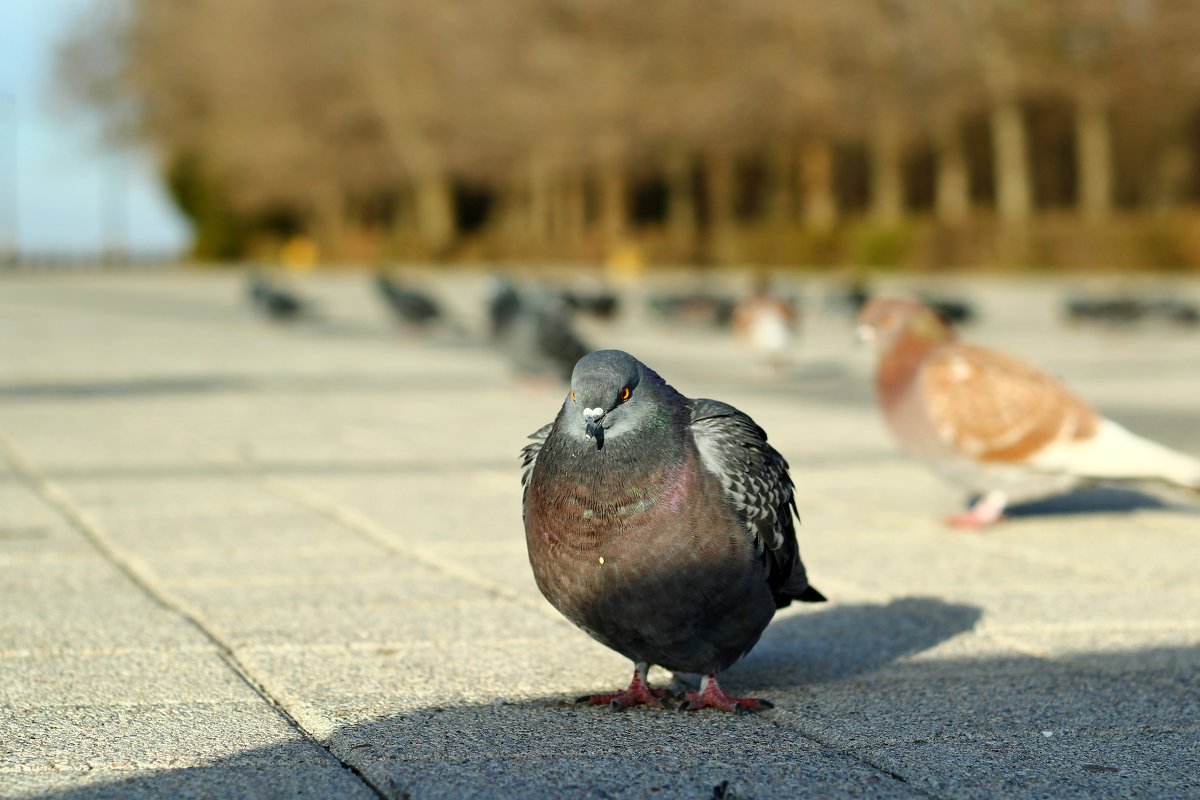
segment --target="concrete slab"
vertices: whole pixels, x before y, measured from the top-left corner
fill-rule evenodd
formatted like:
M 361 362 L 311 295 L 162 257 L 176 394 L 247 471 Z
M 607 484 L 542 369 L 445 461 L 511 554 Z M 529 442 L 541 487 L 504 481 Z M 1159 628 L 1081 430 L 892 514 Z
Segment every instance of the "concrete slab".
M 1190 496 L 1112 486 L 1014 510 L 1011 521 L 981 535 L 947 531 L 939 520 L 963 495 L 899 453 L 874 410 L 869 355 L 851 347 L 849 320 L 819 312 L 824 282 L 803 280 L 810 307 L 792 367 L 768 377 L 720 330 L 660 326 L 635 302 L 619 325 L 584 325 L 594 345 L 632 349 L 686 393 L 728 400 L 757 418 L 792 464 L 802 516 L 801 545 L 811 577 L 833 602 L 782 611 L 751 654 L 722 677 L 727 690 L 771 698 L 777 709 L 750 717 L 572 706 L 574 696 L 623 686 L 631 665 L 561 620 L 537 593 L 524 551 L 517 452 L 528 434 L 553 417 L 566 391 L 561 381 L 518 384 L 491 351 L 462 336 L 401 337 L 359 274 L 299 278 L 327 314 L 316 324 L 274 327 L 248 313 L 235 273 L 6 276 L 0 304 L 0 622 L 0 796 L 29 798 L 168 797 L 710 797 L 722 783 L 734 797 L 1195 796 L 1200 746 L 1200 592 L 1192 572 L 1200 546 L 1200 506 Z M 1153 328 L 1121 334 L 1062 328 L 1057 319 L 1060 284 L 972 277 L 953 285 L 980 305 L 983 320 L 967 337 L 1034 358 L 1134 428 L 1199 455 L 1200 335 Z M 440 273 L 427 282 L 463 314 L 464 331 L 481 331 L 482 276 Z

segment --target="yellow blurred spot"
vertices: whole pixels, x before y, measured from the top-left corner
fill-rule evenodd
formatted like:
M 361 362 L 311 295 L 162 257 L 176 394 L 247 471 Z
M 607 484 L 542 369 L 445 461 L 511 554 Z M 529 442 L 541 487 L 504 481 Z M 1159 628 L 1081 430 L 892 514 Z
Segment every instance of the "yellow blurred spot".
M 617 244 L 609 253 L 605 266 L 610 276 L 617 281 L 628 281 L 640 275 L 644 267 L 644 258 L 641 250 L 635 242 L 624 241 Z
M 285 242 L 280 251 L 280 261 L 286 269 L 297 271 L 307 271 L 312 269 L 317 263 L 319 256 L 319 249 L 313 240 L 304 236 L 293 236 Z

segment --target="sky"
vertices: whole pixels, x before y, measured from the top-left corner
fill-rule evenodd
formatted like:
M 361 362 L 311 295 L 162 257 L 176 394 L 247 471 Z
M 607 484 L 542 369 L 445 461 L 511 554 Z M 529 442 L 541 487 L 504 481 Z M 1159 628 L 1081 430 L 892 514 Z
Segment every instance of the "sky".
M 73 19 L 104 0 L 0 0 L 0 252 L 9 249 L 14 237 L 22 254 L 96 253 L 123 240 L 128 250 L 160 253 L 184 250 L 191 236 L 185 219 L 176 211 L 157 177 L 152 153 L 132 151 L 117 154 L 102 148 L 95 133 L 98 121 L 82 112 L 71 115 L 53 107 L 51 78 L 55 46 Z

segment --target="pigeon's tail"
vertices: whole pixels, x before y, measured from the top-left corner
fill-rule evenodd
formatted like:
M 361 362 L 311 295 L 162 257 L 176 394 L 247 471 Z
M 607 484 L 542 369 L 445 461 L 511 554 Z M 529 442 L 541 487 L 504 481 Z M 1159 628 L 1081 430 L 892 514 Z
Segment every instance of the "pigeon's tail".
M 827 598 L 818 590 L 814 587 L 810 585 L 806 585 L 804 589 L 797 593 L 793 593 L 785 587 L 782 591 L 778 591 L 775 595 L 776 608 L 785 608 L 794 601 L 807 602 L 811 603 L 826 602 Z
M 804 602 L 816 603 L 819 602 L 827 602 L 827 598 L 821 592 L 811 585 L 810 585 L 794 599 Z
M 1096 434 L 1088 439 L 1049 448 L 1033 462 L 1036 467 L 1096 480 L 1158 481 L 1200 493 L 1200 460 L 1136 435 L 1115 422 L 1106 419 L 1102 421 Z

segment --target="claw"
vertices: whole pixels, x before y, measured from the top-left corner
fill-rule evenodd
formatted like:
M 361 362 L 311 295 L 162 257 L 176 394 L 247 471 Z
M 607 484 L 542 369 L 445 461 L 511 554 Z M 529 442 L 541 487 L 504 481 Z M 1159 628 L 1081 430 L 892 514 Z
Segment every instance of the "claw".
M 680 710 L 697 710 L 708 707 L 737 714 L 774 708 L 773 704 L 766 700 L 753 698 L 739 698 L 728 695 L 717 685 L 716 675 L 706 675 L 702 681 L 700 691 L 687 692 L 687 700 L 680 706 Z
M 635 705 L 642 704 L 656 708 L 665 708 L 661 698 L 666 697 L 668 693 L 663 689 L 657 689 L 649 686 L 645 676 L 649 665 L 639 664 L 635 668 L 634 675 L 628 688 L 622 692 L 588 695 L 577 698 L 576 703 L 595 705 L 608 705 L 614 710 L 618 711 Z

